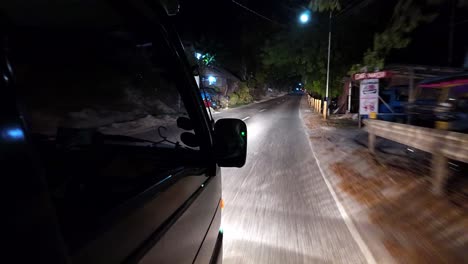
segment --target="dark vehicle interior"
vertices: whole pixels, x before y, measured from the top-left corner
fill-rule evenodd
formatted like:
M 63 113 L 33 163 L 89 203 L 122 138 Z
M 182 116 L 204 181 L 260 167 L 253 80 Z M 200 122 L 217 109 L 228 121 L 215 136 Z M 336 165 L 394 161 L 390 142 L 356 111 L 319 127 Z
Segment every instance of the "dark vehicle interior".
M 143 10 L 154 10 L 151 14 L 139 15 L 140 3 L 111 5 L 86 1 L 78 3 L 31 3 L 37 9 L 28 18 L 19 3 L 7 5 L 8 15 L 5 19 L 4 47 L 2 75 L 15 77 L 2 82 L 3 100 L 18 101 L 18 106 L 3 103 L 2 115 L 9 117 L 5 138 L 7 148 L 2 148 L 2 163 L 9 164 L 6 169 L 23 164 L 24 168 L 17 172 L 33 179 L 37 176 L 44 185 L 38 189 L 45 199 L 37 201 L 49 209 L 45 215 L 19 221 L 28 227 L 36 218 L 43 218 L 55 232 L 42 234 L 55 237 L 35 250 L 41 251 L 41 260 L 60 263 L 69 256 L 76 263 L 112 263 L 126 261 L 135 261 L 144 257 L 166 232 L 181 225 L 179 220 L 191 206 L 205 212 L 203 216 L 193 215 L 194 229 L 179 239 L 191 241 L 183 258 L 194 260 L 209 229 L 217 229 L 216 224 L 210 227 L 216 214 L 219 219 L 218 203 L 221 196 L 219 166 L 244 166 L 246 151 L 246 126 L 241 120 L 225 120 L 214 127 L 205 110 L 188 67 L 176 35 L 166 23 L 167 13 L 157 4 Z M 21 234 L 11 233 L 18 240 L 39 230 L 23 230 Z M 208 196 L 213 197 L 200 209 L 196 198 Z M 151 262 L 169 257 L 162 254 L 150 256 Z M 35 195 L 26 188 L 22 194 L 26 199 Z M 169 242 L 177 246 L 177 241 L 168 236 Z M 29 168 L 30 154 L 34 165 Z M 51 222 L 57 221 L 56 228 Z M 30 210 L 29 204 L 24 210 Z

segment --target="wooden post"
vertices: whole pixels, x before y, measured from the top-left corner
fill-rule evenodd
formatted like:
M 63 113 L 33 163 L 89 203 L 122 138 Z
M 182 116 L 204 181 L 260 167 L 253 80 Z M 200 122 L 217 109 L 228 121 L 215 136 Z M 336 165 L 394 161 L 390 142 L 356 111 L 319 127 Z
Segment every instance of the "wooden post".
M 433 153 L 432 158 L 432 166 L 431 170 L 432 170 L 433 189 L 433 193 L 438 196 L 442 196 L 444 193 L 444 189 L 449 175 L 448 166 L 448 159 L 444 156 L 441 154 L 437 153 Z
M 416 99 L 415 82 L 414 71 L 413 67 L 409 67 L 408 69 L 409 75 L 409 91 L 408 104 L 410 105 L 414 104 L 414 103 Z M 409 124 L 413 123 L 412 122 L 411 119 L 411 115 L 410 113 L 407 117 L 406 123 Z
M 371 154 L 375 154 L 375 145 L 376 137 L 372 129 L 371 121 L 369 119 L 368 130 L 368 145 L 369 151 Z
M 351 78 L 349 82 L 348 95 L 348 100 L 347 113 L 350 113 L 351 108 L 351 104 L 352 90 L 352 80 Z
M 329 114 L 328 113 L 328 109 L 329 111 L 328 106 L 329 108 L 328 103 L 328 99 L 324 100 L 323 108 L 322 110 L 323 114 L 323 118 L 326 120 L 327 119 Z
M 444 188 L 446 184 L 449 175 L 448 166 L 448 160 L 445 156 L 435 151 L 432 154 L 432 166 L 431 166 L 433 185 L 433 193 L 438 196 L 442 196 L 444 193 Z M 448 130 L 449 128 L 448 122 L 436 121 L 435 123 L 436 129 Z
M 327 119 L 327 116 L 328 112 L 327 114 L 328 109 L 327 100 L 324 100 L 323 113 L 323 118 L 326 119 Z

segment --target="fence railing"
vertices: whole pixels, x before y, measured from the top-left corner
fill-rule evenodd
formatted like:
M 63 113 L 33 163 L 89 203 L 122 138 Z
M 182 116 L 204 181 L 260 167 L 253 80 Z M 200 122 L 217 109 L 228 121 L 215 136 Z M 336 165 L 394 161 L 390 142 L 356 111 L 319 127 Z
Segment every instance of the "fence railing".
M 309 106 L 311 106 L 315 112 L 316 112 L 320 113 L 322 108 L 322 100 L 314 98 L 309 95 L 308 96 L 308 100 Z
M 369 142 L 368 146 L 371 153 L 375 153 L 375 141 L 377 136 L 391 140 L 432 154 L 431 170 L 433 185 L 433 192 L 438 195 L 444 194 L 444 190 L 449 174 L 448 159 L 464 162 L 468 164 L 468 135 L 460 133 L 428 128 L 414 126 L 371 119 L 363 121 L 366 125 L 369 137 Z

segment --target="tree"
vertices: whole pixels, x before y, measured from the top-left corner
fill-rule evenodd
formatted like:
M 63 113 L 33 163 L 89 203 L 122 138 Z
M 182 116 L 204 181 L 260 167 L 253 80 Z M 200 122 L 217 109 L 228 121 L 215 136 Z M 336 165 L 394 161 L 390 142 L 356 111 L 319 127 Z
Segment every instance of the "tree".
M 262 51 L 262 60 L 266 78 L 271 83 L 277 84 L 289 81 L 291 82 L 300 80 L 304 83 L 304 87 L 311 93 L 324 96 L 326 79 L 326 68 L 328 43 L 326 40 L 327 31 L 322 27 L 314 27 L 314 31 L 309 28 L 298 29 L 293 31 L 289 30 L 284 30 L 279 32 L 271 39 L 267 41 Z M 342 64 L 338 63 L 342 58 L 340 50 L 334 49 L 334 55 L 332 58 L 333 63 L 337 65 L 334 69 L 335 72 L 346 72 L 346 64 Z M 339 84 L 343 75 L 336 74 L 331 80 L 331 96 L 336 96 L 339 92 Z
M 368 49 L 364 54 L 362 63 L 353 65 L 348 73 L 352 74 L 358 72 L 364 67 L 368 68 L 370 70 L 382 69 L 385 65 L 385 61 L 392 50 L 406 48 L 411 42 L 411 33 L 419 27 L 420 25 L 430 23 L 437 17 L 437 13 L 433 12 L 423 12 L 426 6 L 443 4 L 445 0 L 426 0 L 422 4 L 420 1 L 408 0 L 399 0 L 394 9 L 392 17 L 389 26 L 382 32 L 374 34 L 374 40 L 372 49 Z M 463 7 L 468 6 L 468 0 L 456 0 L 459 7 Z
M 339 10 L 341 9 L 341 5 L 339 0 L 311 0 L 309 3 L 308 7 L 313 10 L 316 11 L 320 12 L 329 11 Z
M 413 0 L 399 0 L 394 9 L 392 18 L 390 24 L 383 32 L 375 34 L 374 39 L 373 48 L 369 49 L 365 52 L 362 64 L 357 64 L 352 66 L 350 73 L 354 73 L 358 71 L 363 67 L 367 67 L 371 69 L 382 69 L 385 63 L 385 59 L 393 49 L 401 49 L 407 47 L 411 41 L 410 34 L 421 24 L 430 22 L 437 16 L 433 13 L 427 14 L 424 13 L 421 6 Z

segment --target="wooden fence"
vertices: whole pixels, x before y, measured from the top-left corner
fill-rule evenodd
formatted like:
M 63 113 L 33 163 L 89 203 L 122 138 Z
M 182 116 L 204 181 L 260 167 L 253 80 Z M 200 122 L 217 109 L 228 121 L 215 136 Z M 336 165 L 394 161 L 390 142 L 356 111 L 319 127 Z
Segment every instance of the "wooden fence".
M 375 154 L 375 140 L 377 136 L 391 140 L 432 154 L 432 158 L 431 171 L 433 179 L 433 192 L 438 195 L 444 194 L 444 188 L 449 174 L 448 167 L 448 159 L 468 163 L 468 135 L 460 133 L 443 130 L 420 127 L 409 125 L 389 122 L 378 120 L 369 119 L 364 121 L 369 135 L 369 151 Z

